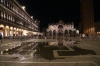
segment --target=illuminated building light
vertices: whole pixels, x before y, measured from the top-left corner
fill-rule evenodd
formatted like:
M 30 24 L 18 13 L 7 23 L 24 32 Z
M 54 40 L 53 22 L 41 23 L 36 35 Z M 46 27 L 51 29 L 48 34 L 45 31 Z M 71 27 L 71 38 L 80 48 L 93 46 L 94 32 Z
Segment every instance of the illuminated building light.
M 33 16 L 30 17 L 33 19 Z
M 22 6 L 22 9 L 25 10 L 25 6 Z
M 1 24 L 0 27 L 4 27 L 5 26 Z
M 10 27 L 10 30 L 13 30 L 13 27 Z
M 9 26 L 6 26 L 6 28 L 9 28 Z
M 16 28 L 13 29 L 16 30 Z
M 23 35 L 27 36 L 28 32 L 27 30 L 23 30 Z
M 17 32 L 19 29 L 20 28 L 17 28 Z

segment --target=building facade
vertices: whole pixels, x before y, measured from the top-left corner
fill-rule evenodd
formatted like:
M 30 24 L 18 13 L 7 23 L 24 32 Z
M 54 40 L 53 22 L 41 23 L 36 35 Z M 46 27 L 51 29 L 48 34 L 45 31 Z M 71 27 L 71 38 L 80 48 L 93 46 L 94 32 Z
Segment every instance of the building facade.
M 15 0 L 0 0 L 0 33 L 2 33 L 3 37 L 14 36 L 21 36 L 31 34 L 35 32 L 38 32 L 39 30 L 39 21 L 38 20 L 34 20 L 25 10 L 25 7 L 20 6 L 18 2 Z
M 47 37 L 49 38 L 56 39 L 54 38 L 64 37 L 62 38 L 69 36 L 74 36 L 79 34 L 79 30 L 75 29 L 74 27 L 74 23 L 73 22 L 69 24 L 65 24 L 64 21 L 60 20 L 57 24 L 50 24 L 47 29 Z
M 91 34 L 95 33 L 94 24 L 94 17 L 93 4 L 93 0 L 80 0 L 81 10 L 81 28 L 80 32 L 86 34 L 90 34 L 93 33 Z

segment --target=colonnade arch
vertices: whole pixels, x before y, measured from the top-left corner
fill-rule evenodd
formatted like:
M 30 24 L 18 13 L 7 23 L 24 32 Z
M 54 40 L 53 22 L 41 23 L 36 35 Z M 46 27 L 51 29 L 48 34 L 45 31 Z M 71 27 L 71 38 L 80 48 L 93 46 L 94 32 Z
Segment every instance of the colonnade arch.
M 53 38 L 53 39 L 57 38 L 62 37 L 74 36 L 76 34 L 76 30 L 66 30 L 61 29 L 57 30 L 50 30 L 48 33 L 49 38 Z
M 22 29 L 15 27 L 6 25 L 0 24 L 0 33 L 2 33 L 3 37 L 16 36 L 22 36 L 23 34 L 23 29 Z

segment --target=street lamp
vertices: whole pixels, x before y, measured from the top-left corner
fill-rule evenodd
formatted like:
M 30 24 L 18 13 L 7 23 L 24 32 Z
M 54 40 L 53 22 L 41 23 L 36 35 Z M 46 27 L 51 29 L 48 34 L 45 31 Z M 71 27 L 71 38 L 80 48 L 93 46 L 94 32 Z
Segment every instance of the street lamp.
M 22 9 L 25 10 L 25 6 L 22 6 Z

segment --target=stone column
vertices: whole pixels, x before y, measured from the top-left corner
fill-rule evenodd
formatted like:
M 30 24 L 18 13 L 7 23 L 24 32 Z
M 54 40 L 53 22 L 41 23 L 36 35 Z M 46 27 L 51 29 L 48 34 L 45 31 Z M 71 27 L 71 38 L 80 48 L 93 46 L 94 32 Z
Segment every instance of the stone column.
M 56 40 L 58 37 L 57 38 L 58 31 L 56 31 L 56 32 Z
M 64 38 L 64 29 L 63 31 L 63 40 Z
M 53 38 L 53 29 L 52 31 L 52 40 Z
M 3 28 L 3 37 L 5 37 L 5 25 Z
M 8 36 L 10 36 L 10 26 L 8 29 Z

